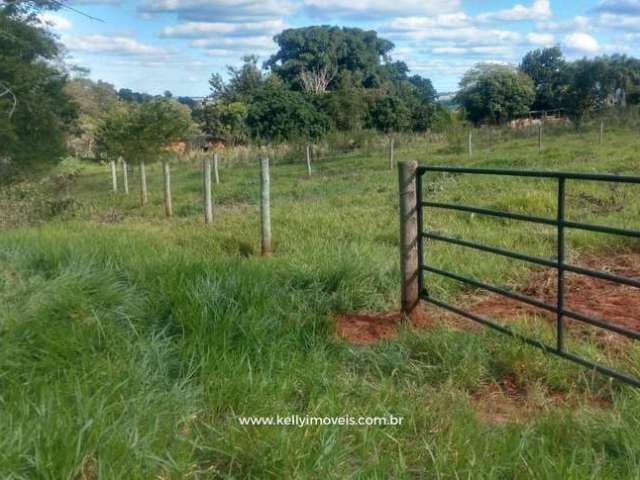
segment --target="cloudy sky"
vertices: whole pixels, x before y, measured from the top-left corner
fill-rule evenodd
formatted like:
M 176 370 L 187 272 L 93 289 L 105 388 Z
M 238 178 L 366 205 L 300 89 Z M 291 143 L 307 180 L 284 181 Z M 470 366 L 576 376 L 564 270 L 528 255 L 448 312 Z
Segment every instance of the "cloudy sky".
M 176 95 L 200 96 L 208 93 L 208 78 L 212 72 L 224 72 L 225 65 L 237 64 L 244 53 L 256 53 L 264 61 L 274 50 L 273 35 L 288 27 L 325 24 L 375 29 L 381 36 L 394 42 L 393 59 L 405 60 L 412 72 L 430 77 L 439 91 L 455 90 L 459 79 L 466 69 L 480 61 L 518 63 L 523 53 L 531 49 L 558 44 L 569 58 L 587 57 L 618 52 L 640 57 L 640 0 L 524 0 L 520 3 L 508 0 L 105 0 L 67 0 L 73 7 L 104 22 L 94 21 L 68 9 L 46 14 L 46 20 L 67 47 L 67 62 L 91 68 L 91 78 L 105 80 L 117 86 L 155 93 L 171 90 Z

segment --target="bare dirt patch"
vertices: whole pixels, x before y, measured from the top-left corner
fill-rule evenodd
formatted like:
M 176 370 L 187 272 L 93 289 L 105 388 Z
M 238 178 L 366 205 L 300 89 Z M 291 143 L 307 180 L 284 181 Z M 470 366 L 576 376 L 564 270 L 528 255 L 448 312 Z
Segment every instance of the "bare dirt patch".
M 565 308 L 633 331 L 640 332 L 640 289 L 582 275 L 567 273 L 565 277 Z M 475 301 L 470 307 L 471 312 L 481 316 L 508 319 L 524 315 L 538 315 L 550 320 L 555 320 L 554 313 L 497 295 L 489 295 Z M 640 254 L 609 257 L 587 257 L 582 259 L 580 264 L 593 270 L 611 273 L 640 281 Z M 556 303 L 557 276 L 554 270 L 532 273 L 525 287 L 518 290 L 520 293 L 552 305 Z M 574 330 L 586 327 L 582 322 L 567 320 L 567 325 Z M 602 337 L 610 334 L 602 329 L 599 333 Z
M 369 345 L 385 339 L 394 338 L 397 334 L 400 327 L 403 322 L 403 317 L 400 312 L 378 313 L 369 313 L 361 312 L 350 314 L 339 314 L 335 316 L 336 332 L 337 336 L 353 344 L 360 345 Z M 422 320 L 415 322 L 411 322 L 409 326 L 413 328 L 426 328 L 430 323 L 425 314 Z
M 486 382 L 477 390 L 472 392 L 470 400 L 478 419 L 483 423 L 494 425 L 502 425 L 510 423 L 525 423 L 551 409 L 564 408 L 575 408 L 586 405 L 591 408 L 604 409 L 611 407 L 611 401 L 607 398 L 587 396 L 577 396 L 542 388 L 532 389 L 525 385 L 519 384 L 514 377 L 508 376 L 496 382 Z
M 582 275 L 567 273 L 565 279 L 565 308 L 640 333 L 640 289 Z M 395 337 L 402 320 L 399 312 L 381 313 L 358 312 L 351 314 L 340 314 L 335 317 L 337 336 L 351 343 L 361 345 L 368 345 L 378 341 Z M 539 316 L 550 322 L 555 321 L 555 314 L 502 296 L 492 294 L 480 296 L 465 296 L 457 302 L 472 313 L 484 317 L 509 321 L 524 316 Z M 609 257 L 590 256 L 580 259 L 579 265 L 595 270 L 614 274 L 640 281 L 640 253 Z M 555 270 L 550 270 L 532 272 L 527 282 L 518 292 L 552 305 L 556 303 L 557 280 Z M 445 322 L 455 328 L 467 330 L 485 328 L 473 322 L 431 305 L 425 305 L 424 320 L 409 325 L 414 328 L 426 328 L 438 322 Z M 566 325 L 571 332 L 593 335 L 607 343 L 624 339 L 620 336 L 602 329 L 596 329 L 581 322 L 566 319 Z

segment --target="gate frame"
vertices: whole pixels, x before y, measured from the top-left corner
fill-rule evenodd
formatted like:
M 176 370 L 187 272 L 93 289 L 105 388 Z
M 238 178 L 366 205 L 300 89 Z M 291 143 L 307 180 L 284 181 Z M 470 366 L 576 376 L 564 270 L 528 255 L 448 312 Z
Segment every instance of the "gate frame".
M 632 184 L 640 184 L 640 177 L 599 174 L 481 168 L 435 166 L 418 166 L 416 162 L 399 162 L 401 203 L 402 214 L 403 168 L 415 174 L 415 201 L 414 205 L 417 231 L 417 283 L 419 294 L 418 302 L 422 300 L 489 327 L 499 332 L 519 339 L 530 345 L 636 387 L 640 387 L 640 378 L 601 365 L 566 351 L 564 340 L 565 328 L 564 319 L 569 318 L 640 341 L 640 333 L 590 316 L 566 309 L 564 303 L 564 280 L 565 272 L 573 273 L 640 288 L 640 281 L 630 278 L 567 264 L 565 260 L 565 230 L 569 228 L 636 238 L 640 238 L 640 231 L 569 221 L 565 219 L 566 181 L 572 180 Z M 552 179 L 557 181 L 557 214 L 555 219 L 487 209 L 465 205 L 423 201 L 423 176 L 428 172 L 507 176 L 526 178 Z M 557 273 L 557 300 L 554 306 L 531 297 L 426 265 L 424 259 L 424 243 L 427 239 L 478 250 L 554 269 Z M 557 231 L 556 246 L 556 259 L 552 260 L 444 236 L 424 230 L 424 207 L 459 211 L 546 225 L 555 226 Z M 425 286 L 424 272 L 440 275 L 470 286 L 488 291 L 556 314 L 556 347 L 520 334 L 506 327 L 432 297 Z M 406 268 L 403 252 L 403 313 L 409 314 L 405 307 Z M 401 215 L 401 230 L 405 220 Z M 400 248 L 405 248 L 407 244 L 403 242 Z

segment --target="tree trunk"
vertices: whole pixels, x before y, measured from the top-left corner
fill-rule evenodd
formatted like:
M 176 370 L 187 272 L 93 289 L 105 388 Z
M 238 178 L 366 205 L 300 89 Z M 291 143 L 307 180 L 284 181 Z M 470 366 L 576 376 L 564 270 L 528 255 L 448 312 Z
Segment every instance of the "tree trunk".
M 306 158 L 307 172 L 309 177 L 310 177 L 312 173 L 311 168 L 311 162 L 310 149 L 310 145 L 307 144 L 306 149 Z
M 112 178 L 112 188 L 114 193 L 117 193 L 118 189 L 117 180 L 117 167 L 116 162 L 112 160 L 110 163 Z
M 123 171 L 123 185 L 125 194 L 129 195 L 128 176 L 128 169 L 127 171 L 128 166 L 127 162 L 123 159 L 121 159 Z
M 141 194 L 141 202 L 142 206 L 146 206 L 148 202 L 147 183 L 145 165 L 143 160 L 140 160 L 139 166 L 140 168 L 140 172 Z
M 204 204 L 205 220 L 205 224 L 211 224 L 213 220 L 212 189 L 211 188 L 211 158 L 203 158 L 203 170 Z
M 164 195 L 165 213 L 166 217 L 172 217 L 173 213 L 171 191 L 170 165 L 168 161 L 163 162 L 164 182 Z
M 215 183 L 218 184 L 220 183 L 219 172 L 218 168 L 219 166 L 219 158 L 218 153 L 215 153 L 214 156 L 213 160 L 214 164 L 214 175 Z

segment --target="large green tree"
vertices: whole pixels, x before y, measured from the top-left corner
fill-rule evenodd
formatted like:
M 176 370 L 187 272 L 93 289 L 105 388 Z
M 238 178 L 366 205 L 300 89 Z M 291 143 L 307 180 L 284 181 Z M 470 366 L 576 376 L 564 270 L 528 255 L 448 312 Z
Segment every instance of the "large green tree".
M 61 66 L 60 49 L 54 37 L 40 22 L 38 15 L 42 10 L 55 7 L 55 3 L 41 0 L 27 1 L 14 1 L 0 3 L 0 168 L 12 172 L 27 169 L 36 164 L 54 163 L 65 152 L 65 136 L 70 130 L 76 117 L 76 108 L 64 91 L 67 75 Z M 9 178 L 4 171 L 2 178 Z
M 278 75 L 294 89 L 311 91 L 315 93 L 320 93 L 339 84 L 343 76 L 348 75 L 355 86 L 363 86 L 376 83 L 379 76 L 381 61 L 389 59 L 389 53 L 393 48 L 393 43 L 379 37 L 375 31 L 367 31 L 355 28 L 328 26 L 312 26 L 285 30 L 274 38 L 280 49 L 264 64 Z
M 314 140 L 323 136 L 329 130 L 330 120 L 326 115 L 316 109 L 312 102 L 307 99 L 304 94 L 291 90 L 277 77 L 271 77 L 256 92 L 248 110 L 247 123 L 253 137 L 257 139 L 269 141 L 279 141 L 299 139 L 309 139 Z
M 487 122 L 500 124 L 507 121 L 514 117 L 528 112 L 535 98 L 535 92 L 533 82 L 529 76 L 510 66 L 495 64 L 478 64 L 464 75 L 460 83 L 460 89 L 455 99 L 462 107 L 467 118 L 474 123 Z
M 538 110 L 549 110 L 561 108 L 563 105 L 563 100 L 567 90 L 569 81 L 567 64 L 559 47 L 556 46 L 551 48 L 539 49 L 528 52 L 523 58 L 520 65 L 520 70 L 527 75 L 533 80 L 535 89 L 535 99 L 531 109 Z

